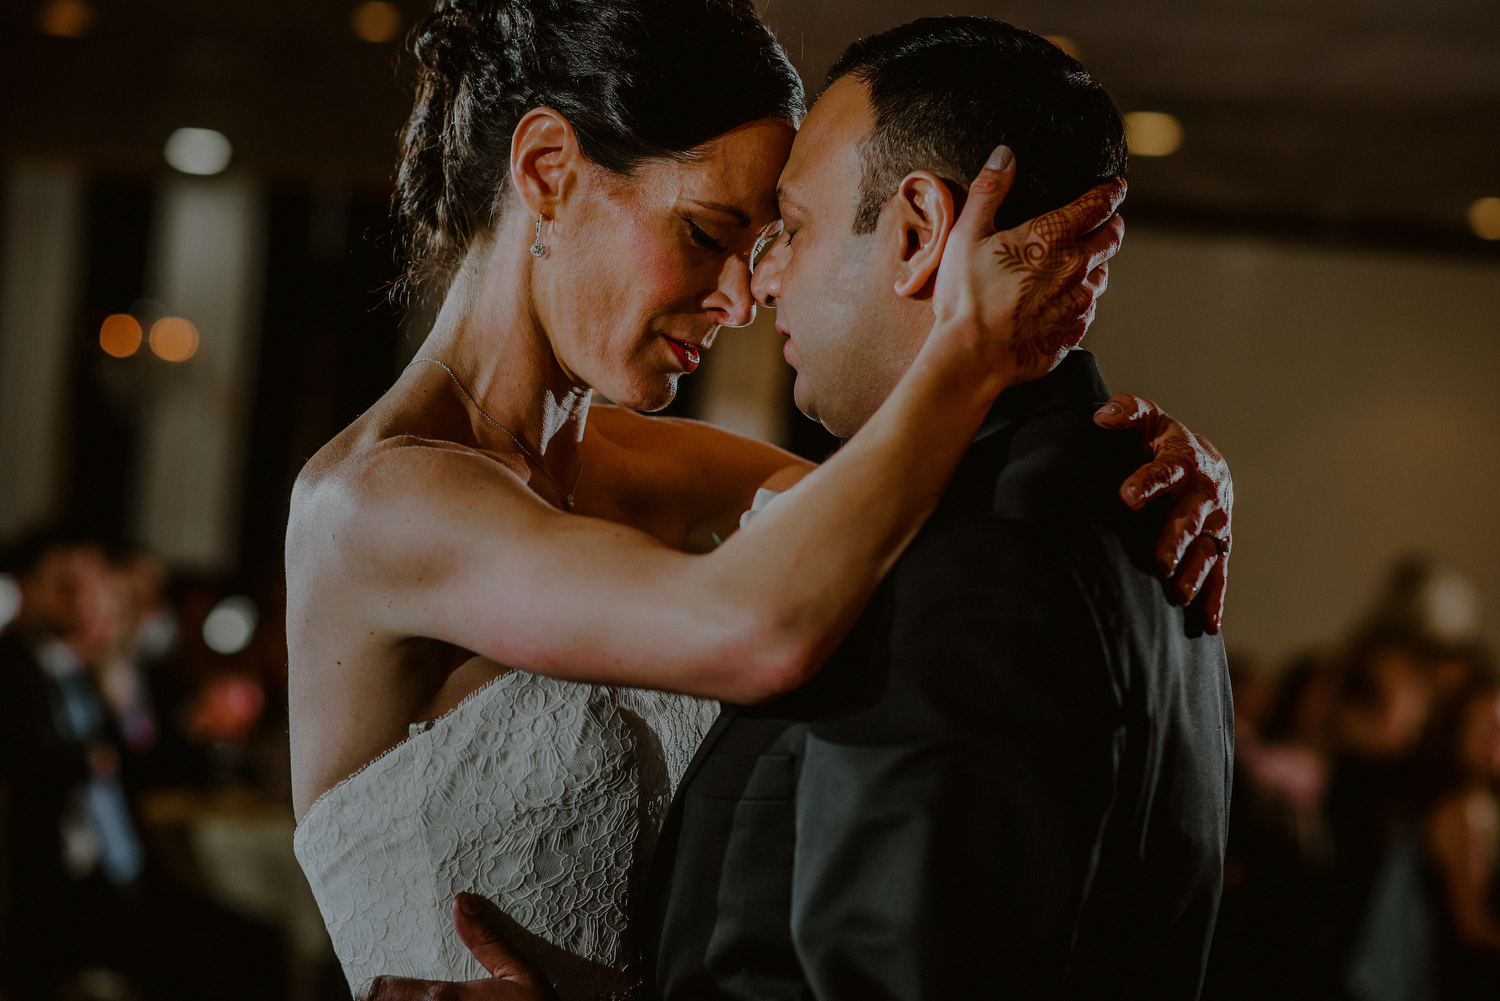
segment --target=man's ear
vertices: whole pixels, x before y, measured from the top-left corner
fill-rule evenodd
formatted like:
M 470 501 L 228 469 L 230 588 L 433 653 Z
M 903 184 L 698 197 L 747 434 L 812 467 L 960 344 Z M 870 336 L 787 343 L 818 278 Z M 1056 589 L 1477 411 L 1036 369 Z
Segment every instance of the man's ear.
M 947 238 L 957 216 L 953 193 L 945 181 L 928 171 L 915 171 L 904 178 L 890 205 L 890 222 L 894 223 L 894 233 L 900 240 L 898 251 L 900 255 L 895 292 L 904 297 L 924 299 L 930 297 Z
M 530 215 L 555 217 L 557 208 L 570 194 L 578 179 L 583 155 L 571 123 L 560 113 L 545 106 L 529 111 L 518 123 L 514 132 L 510 160 L 510 175 L 513 189 L 526 207 Z

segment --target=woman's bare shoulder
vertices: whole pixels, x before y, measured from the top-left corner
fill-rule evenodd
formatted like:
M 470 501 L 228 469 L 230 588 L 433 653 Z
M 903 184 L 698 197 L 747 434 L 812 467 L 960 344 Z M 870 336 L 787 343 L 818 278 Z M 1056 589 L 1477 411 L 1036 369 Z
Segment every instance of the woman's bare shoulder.
M 447 440 L 406 433 L 376 437 L 340 435 L 315 454 L 297 476 L 292 492 L 287 542 L 289 559 L 300 537 L 311 530 L 321 534 L 339 529 L 389 528 L 384 522 L 405 512 L 437 516 L 446 505 L 468 503 L 477 491 L 490 501 L 510 497 L 520 500 L 532 499 L 522 477 L 526 470 L 520 459 Z

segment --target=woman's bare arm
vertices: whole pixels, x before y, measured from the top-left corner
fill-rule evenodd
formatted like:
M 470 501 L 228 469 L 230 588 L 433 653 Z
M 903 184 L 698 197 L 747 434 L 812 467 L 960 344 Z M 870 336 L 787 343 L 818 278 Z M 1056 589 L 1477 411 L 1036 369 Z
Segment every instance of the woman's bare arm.
M 472 452 L 419 444 L 392 445 L 349 460 L 340 471 L 297 496 L 287 559 L 298 588 L 337 587 L 346 597 L 344 613 L 393 638 L 417 635 L 441 640 L 507 665 L 570 680 L 651 687 L 735 702 L 757 702 L 804 682 L 841 638 L 869 595 L 935 505 L 1006 376 L 974 365 L 969 349 L 938 334 L 870 424 L 787 498 L 708 557 L 682 554 L 644 533 L 615 523 L 560 513 L 531 494 L 502 464 Z M 893 467 L 908 471 L 899 484 L 890 483 Z

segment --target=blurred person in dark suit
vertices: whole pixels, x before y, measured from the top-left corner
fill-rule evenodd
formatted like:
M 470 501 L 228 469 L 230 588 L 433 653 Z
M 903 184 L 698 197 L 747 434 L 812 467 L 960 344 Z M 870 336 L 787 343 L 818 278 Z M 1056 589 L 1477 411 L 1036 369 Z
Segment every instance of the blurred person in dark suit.
M 38 536 L 23 547 L 14 564 L 23 597 L 19 616 L 0 638 L 0 760 L 9 788 L 11 982 L 18 997 L 46 997 L 72 968 L 98 962 L 121 967 L 112 954 L 113 932 L 80 940 L 75 936 L 80 914 L 104 917 L 115 910 L 117 891 L 127 891 L 141 874 L 145 859 L 119 779 L 120 754 L 116 733 L 84 659 L 109 640 L 100 618 L 108 601 L 105 559 L 97 549 L 60 535 Z
M 16 999 L 49 999 L 83 969 L 101 969 L 126 974 L 149 1001 L 198 998 L 228 970 L 234 974 L 212 989 L 217 997 L 274 998 L 285 992 L 280 943 L 269 930 L 230 914 L 170 884 L 150 865 L 122 781 L 122 750 L 129 745 L 97 680 L 120 655 L 134 625 L 122 581 L 98 546 L 58 533 L 43 533 L 25 543 L 12 562 L 23 595 L 19 616 L 0 637 L 0 763 L 9 791 L 10 968 L 7 979 Z

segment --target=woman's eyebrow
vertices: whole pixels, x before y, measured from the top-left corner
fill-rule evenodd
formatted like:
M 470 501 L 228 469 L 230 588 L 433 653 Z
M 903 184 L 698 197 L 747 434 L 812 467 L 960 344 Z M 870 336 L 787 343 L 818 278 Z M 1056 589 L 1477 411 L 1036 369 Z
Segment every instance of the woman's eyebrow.
M 715 202 L 708 202 L 690 199 L 691 203 L 700 207 L 728 215 L 735 219 L 741 229 L 748 229 L 751 222 L 748 214 L 732 206 Z

